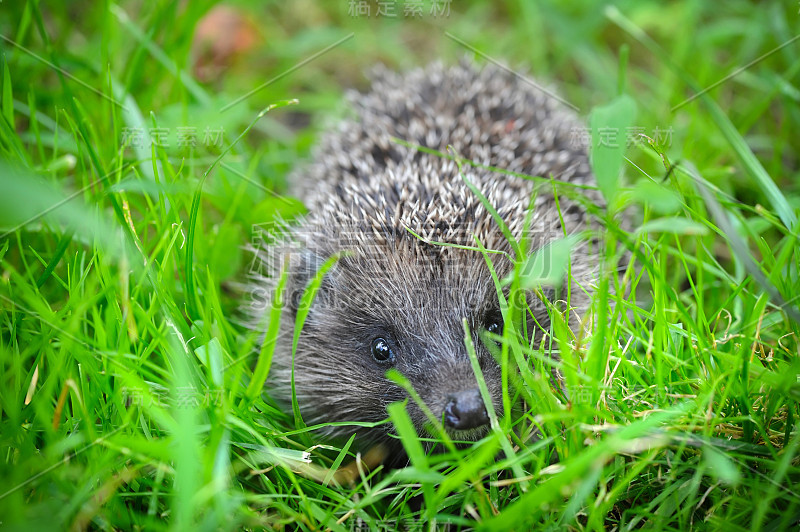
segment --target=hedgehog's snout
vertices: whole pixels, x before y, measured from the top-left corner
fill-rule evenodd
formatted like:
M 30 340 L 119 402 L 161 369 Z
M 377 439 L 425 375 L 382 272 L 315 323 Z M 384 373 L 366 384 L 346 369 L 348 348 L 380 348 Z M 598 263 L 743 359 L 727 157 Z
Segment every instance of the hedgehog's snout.
M 446 405 L 444 409 L 444 419 L 446 426 L 453 429 L 460 430 L 466 430 L 478 428 L 489 423 L 489 418 L 482 398 L 478 388 L 475 388 L 448 395 Z

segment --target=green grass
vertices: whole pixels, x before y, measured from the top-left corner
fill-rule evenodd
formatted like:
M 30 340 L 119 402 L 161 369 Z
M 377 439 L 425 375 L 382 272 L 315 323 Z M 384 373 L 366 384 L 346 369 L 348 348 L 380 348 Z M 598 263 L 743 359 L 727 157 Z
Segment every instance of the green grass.
M 76 528 L 109 529 L 227 529 L 277 527 L 330 530 L 425 528 L 451 523 L 454 528 L 789 530 L 800 523 L 800 360 L 798 356 L 800 154 L 800 41 L 791 42 L 687 103 L 683 101 L 795 37 L 800 6 L 792 2 L 519 2 L 481 3 L 455 0 L 447 17 L 410 18 L 382 18 L 349 17 L 348 2 L 238 4 L 256 23 L 261 42 L 216 79 L 202 83 L 192 77 L 191 41 L 195 25 L 212 3 L 3 2 L 0 17 L 2 59 L 0 105 L 0 523 L 2 529 Z M 389 409 L 411 459 L 406 469 L 333 473 L 356 458 L 357 442 L 322 442 L 259 392 L 268 369 L 272 346 L 236 325 L 236 309 L 250 261 L 243 247 L 254 238 L 255 225 L 298 216 L 303 207 L 287 195 L 289 170 L 302 163 L 322 128 L 344 112 L 343 89 L 367 87 L 363 72 L 378 61 L 400 70 L 438 59 L 454 61 L 468 52 L 446 32 L 493 58 L 501 58 L 551 83 L 593 126 L 640 127 L 647 136 L 626 149 L 596 154 L 601 190 L 617 209 L 628 204 L 639 221 L 624 231 L 611 211 L 592 210 L 608 226 L 601 250 L 606 273 L 594 298 L 594 323 L 588 337 L 574 338 L 555 312 L 552 338 L 534 353 L 507 327 L 498 356 L 519 366 L 523 387 L 509 391 L 527 400 L 529 411 L 500 421 L 490 435 L 470 448 L 427 456 L 400 408 Z M 559 352 L 568 398 L 550 384 L 548 348 Z M 351 33 L 353 37 L 285 76 L 280 75 Z M 178 128 L 195 127 L 197 146 L 179 145 Z M 535 286 L 520 262 L 513 287 Z M 274 77 L 275 81 L 222 113 L 221 108 Z M 296 97 L 298 105 L 274 108 L 259 119 L 261 109 Z M 520 437 L 535 426 L 544 436 L 534 444 Z M 135 141 L 137 131 L 159 139 L 161 145 Z M 611 274 L 624 255 L 631 258 L 620 276 Z M 510 316 L 522 312 L 509 297 Z

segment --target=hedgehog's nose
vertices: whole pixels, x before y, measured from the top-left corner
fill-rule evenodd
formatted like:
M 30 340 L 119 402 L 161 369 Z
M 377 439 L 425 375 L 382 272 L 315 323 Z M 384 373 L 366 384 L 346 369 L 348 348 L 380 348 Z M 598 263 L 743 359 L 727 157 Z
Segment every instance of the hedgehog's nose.
M 451 428 L 459 430 L 466 430 L 476 428 L 487 424 L 489 420 L 479 389 L 475 388 L 470 390 L 462 391 L 448 396 L 446 405 L 444 411 L 444 420 L 446 425 Z

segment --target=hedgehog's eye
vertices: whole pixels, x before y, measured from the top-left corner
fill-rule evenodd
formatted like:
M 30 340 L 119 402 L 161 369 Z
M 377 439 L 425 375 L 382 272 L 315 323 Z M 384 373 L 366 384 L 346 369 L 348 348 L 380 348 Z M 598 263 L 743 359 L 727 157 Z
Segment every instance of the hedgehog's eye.
M 383 338 L 378 337 L 371 341 L 371 352 L 375 361 L 379 363 L 393 363 L 395 356 L 387 341 Z
M 503 334 L 503 320 L 501 316 L 498 316 L 487 319 L 485 327 L 488 332 L 499 336 Z

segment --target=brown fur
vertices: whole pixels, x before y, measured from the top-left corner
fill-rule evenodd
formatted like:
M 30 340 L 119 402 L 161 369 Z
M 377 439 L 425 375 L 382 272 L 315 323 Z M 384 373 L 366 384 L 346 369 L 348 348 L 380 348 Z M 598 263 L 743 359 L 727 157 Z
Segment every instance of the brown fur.
M 310 213 L 282 242 L 260 253 L 268 272 L 253 279 L 256 287 L 273 286 L 284 258 L 288 256 L 290 298 L 282 319 L 282 330 L 267 391 L 286 406 L 291 404 L 292 335 L 300 295 L 326 259 L 339 252 L 348 252 L 328 271 L 302 330 L 294 361 L 295 392 L 306 424 L 340 421 L 379 421 L 387 418 L 386 405 L 407 397 L 403 390 L 383 376 L 389 366 L 374 361 L 369 346 L 376 336 L 389 339 L 396 357 L 393 367 L 406 377 L 435 415 L 442 413 L 449 394 L 477 386 L 464 343 L 462 319 L 467 318 L 485 379 L 496 409 L 502 412 L 500 367 L 480 338 L 480 331 L 500 314 L 495 286 L 482 253 L 428 243 L 408 233 L 407 227 L 428 241 L 475 246 L 475 236 L 487 248 L 507 252 L 491 256 L 500 279 L 512 271 L 513 251 L 490 214 L 464 182 L 454 161 L 394 142 L 393 137 L 447 154 L 449 145 L 459 155 L 481 165 L 578 184 L 594 184 L 586 152 L 571 144 L 577 119 L 552 97 L 502 69 L 487 67 L 481 70 L 465 63 L 450 68 L 437 64 L 402 75 L 379 70 L 369 93 L 350 95 L 356 116 L 324 136 L 311 164 L 296 175 Z M 565 228 L 561 224 L 549 184 L 534 193 L 536 182 L 464 164 L 462 174 L 486 196 L 517 239 L 522 236 L 526 212 L 530 205 L 533 249 L 589 225 L 581 206 L 560 196 Z M 585 243 L 573 254 L 571 306 L 583 314 L 589 301 L 585 293 L 596 274 L 596 262 Z M 385 442 L 393 427 L 387 424 L 375 429 L 358 429 L 366 439 Z M 421 410 L 409 400 L 409 414 L 421 435 L 427 419 Z M 541 326 L 550 322 L 544 304 L 532 297 L 531 305 Z M 452 433 L 457 438 L 476 439 L 486 432 L 485 427 Z M 330 435 L 350 435 L 356 427 L 329 428 Z M 266 308 L 255 305 L 250 310 L 254 320 L 260 319 Z M 591 201 L 601 202 L 596 192 L 589 192 Z

